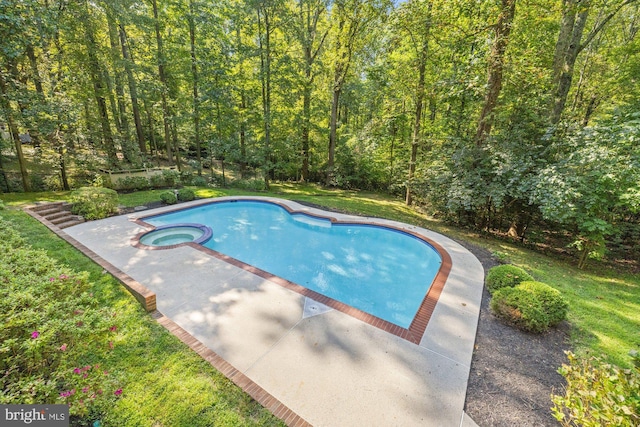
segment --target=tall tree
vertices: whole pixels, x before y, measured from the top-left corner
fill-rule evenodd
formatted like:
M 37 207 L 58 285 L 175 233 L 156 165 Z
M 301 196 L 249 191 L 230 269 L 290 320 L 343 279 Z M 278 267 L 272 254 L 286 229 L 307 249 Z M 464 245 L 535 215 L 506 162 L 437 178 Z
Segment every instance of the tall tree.
M 104 71 L 98 57 L 98 45 L 95 38 L 95 31 L 93 22 L 90 11 L 91 4 L 86 1 L 80 15 L 84 24 L 85 36 L 85 44 L 87 52 L 89 72 L 93 88 L 94 96 L 98 109 L 104 148 L 107 154 L 108 161 L 111 167 L 118 165 L 117 152 L 114 141 L 108 112 L 107 103 L 105 96 L 106 90 L 103 79 Z
M 9 100 L 6 80 L 1 69 L 0 72 L 0 106 L 2 107 L 3 113 L 8 125 L 11 136 L 15 146 L 19 164 L 23 187 L 24 191 L 26 192 L 30 191 L 30 186 L 28 172 L 26 166 L 26 160 L 23 153 L 17 125 L 14 119 L 14 113 Z
M 199 82 L 196 51 L 196 35 L 195 16 L 196 12 L 195 7 L 194 0 L 189 0 L 189 7 L 188 22 L 189 28 L 190 50 L 191 67 L 193 90 L 193 114 L 194 136 L 196 146 L 196 150 L 198 169 L 198 175 L 202 175 L 202 159 L 200 133 L 200 115 Z
M 164 138 L 166 153 L 170 164 L 174 164 L 171 130 L 171 123 L 172 115 L 168 101 L 168 88 L 166 71 L 165 67 L 166 61 L 160 22 L 158 11 L 157 0 L 152 0 L 152 7 L 153 13 L 155 34 L 156 38 L 158 75 L 161 85 L 161 93 L 163 120 Z
M 142 123 L 140 111 L 138 103 L 138 98 L 137 83 L 133 73 L 133 68 L 134 64 L 130 54 L 126 32 L 123 24 L 119 22 L 118 29 L 118 33 L 122 52 L 124 67 L 127 78 L 130 99 L 131 99 L 132 110 L 139 149 L 142 154 L 146 154 L 147 150 Z
M 482 146 L 490 134 L 494 119 L 493 114 L 502 86 L 505 52 L 507 47 L 516 8 L 516 0 L 501 0 L 501 9 L 496 23 L 494 26 L 494 39 L 488 63 L 488 73 L 487 88 L 483 107 L 479 117 L 475 139 L 476 146 Z
M 263 158 L 265 172 L 264 177 L 266 187 L 269 188 L 269 181 L 272 177 L 274 169 L 271 144 L 272 144 L 271 138 L 272 116 L 271 118 L 272 98 L 271 84 L 272 76 L 272 65 L 273 57 L 272 34 L 275 29 L 273 20 L 274 21 L 276 14 L 276 0 L 258 0 L 256 6 L 258 29 L 258 43 L 260 58 L 260 76 L 262 100 L 263 126 L 264 135 Z
M 335 33 L 332 52 L 334 57 L 333 70 L 333 79 L 331 89 L 331 104 L 329 128 L 329 134 L 328 157 L 326 173 L 326 185 L 334 185 L 335 176 L 334 172 L 340 99 L 352 62 L 359 38 L 372 20 L 373 16 L 367 0 L 338 0 L 332 4 L 332 19 L 337 27 Z
M 303 54 L 303 70 L 304 74 L 302 86 L 303 98 L 301 131 L 302 163 L 301 178 L 306 182 L 309 178 L 309 160 L 311 117 L 311 107 L 313 86 L 317 73 L 313 68 L 323 47 L 330 29 L 327 25 L 324 29 L 319 27 L 322 16 L 326 13 L 329 4 L 328 0 L 298 0 L 297 5 L 295 27 L 295 34 Z
M 609 10 L 602 14 L 584 40 L 583 35 L 593 3 L 592 0 L 563 0 L 560 28 L 556 45 L 553 66 L 553 88 L 554 92 L 553 101 L 549 116 L 549 122 L 553 126 L 558 124 L 564 111 L 568 95 L 571 88 L 576 60 L 578 56 L 606 26 L 612 18 L 626 6 L 635 2 L 637 0 L 625 0 L 613 5 Z
M 135 148 L 131 143 L 130 138 L 129 121 L 126 109 L 124 86 L 121 73 L 122 62 L 120 40 L 116 21 L 115 12 L 107 4 L 105 8 L 106 12 L 108 30 L 110 46 L 110 55 L 114 72 L 114 78 L 118 120 L 116 121 L 119 133 L 124 156 L 129 163 L 137 163 L 138 159 L 138 154 Z
M 413 124 L 413 132 L 411 142 L 411 150 L 405 197 L 405 203 L 410 206 L 413 200 L 412 191 L 412 182 L 415 174 L 418 150 L 421 136 L 421 129 L 423 110 L 423 106 L 425 98 L 425 79 L 427 62 L 429 57 L 429 49 L 430 35 L 432 24 L 432 3 L 422 4 L 418 2 L 409 2 L 403 12 L 408 16 L 400 17 L 404 22 L 402 26 L 409 34 L 410 38 L 413 42 L 416 53 L 417 82 L 415 89 L 415 108 Z

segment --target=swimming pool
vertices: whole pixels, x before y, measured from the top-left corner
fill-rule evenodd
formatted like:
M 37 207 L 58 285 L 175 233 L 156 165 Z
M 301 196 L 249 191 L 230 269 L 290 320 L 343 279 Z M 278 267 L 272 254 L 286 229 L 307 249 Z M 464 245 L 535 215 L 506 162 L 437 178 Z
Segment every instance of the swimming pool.
M 202 246 L 257 268 L 403 328 L 409 328 L 422 305 L 442 264 L 442 256 L 428 241 L 408 232 L 389 227 L 360 223 L 347 223 L 299 212 L 290 212 L 279 204 L 266 201 L 245 199 L 219 201 L 141 219 L 146 223 L 158 227 L 179 223 L 201 224 L 212 229 L 213 236 Z

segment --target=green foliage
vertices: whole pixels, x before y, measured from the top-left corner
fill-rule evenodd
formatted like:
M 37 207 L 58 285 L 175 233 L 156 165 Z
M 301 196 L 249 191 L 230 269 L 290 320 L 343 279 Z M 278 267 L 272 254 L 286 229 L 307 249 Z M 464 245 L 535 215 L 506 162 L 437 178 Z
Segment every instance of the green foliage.
M 566 352 L 570 364 L 563 364 L 559 371 L 565 378 L 567 383 L 564 395 L 552 395 L 554 417 L 565 427 L 574 426 L 594 427 L 607 426 L 633 427 L 640 425 L 640 368 L 624 369 L 611 364 L 604 363 L 598 358 L 580 359 L 570 352 Z
M 4 210 L 6 208 L 4 203 L 1 199 L 0 201 L 0 210 Z
M 124 178 L 119 178 L 117 181 L 116 188 L 123 190 L 135 191 L 149 189 L 151 186 L 151 182 L 146 177 L 142 176 L 129 176 Z
M 157 173 L 151 176 L 149 180 L 151 187 L 156 188 L 168 188 L 177 186 L 180 182 L 180 172 L 173 170 L 168 169 L 160 171 L 162 173 Z
M 505 264 L 507 265 L 502 265 L 491 268 L 487 274 L 486 281 L 486 286 L 489 292 L 492 293 L 499 289 L 506 287 L 513 287 L 524 281 L 531 281 L 535 279 L 521 268 L 513 265 Z
M 490 302 L 490 307 L 493 313 L 513 325 L 526 331 L 537 333 L 545 332 L 550 326 L 556 325 L 566 318 L 568 306 L 560 292 L 541 282 L 525 281 L 514 287 L 505 287 L 495 292 Z
M 241 179 L 235 181 L 232 183 L 233 187 L 244 190 L 255 191 L 264 191 L 267 189 L 264 180 L 260 179 Z
M 161 201 L 166 204 L 171 205 L 176 204 L 178 200 L 176 194 L 172 191 L 166 191 L 162 193 L 161 192 L 160 197 Z
M 284 425 L 270 413 L 150 317 L 113 277 L 102 272 L 102 268 L 58 238 L 47 232 L 45 227 L 23 212 L 14 209 L 0 212 L 1 217 L 11 219 L 11 230 L 18 230 L 30 244 L 48 252 L 49 256 L 72 266 L 74 272 L 68 272 L 72 293 L 75 288 L 75 278 L 84 274 L 80 270 L 87 270 L 91 279 L 88 297 L 93 305 L 91 309 L 109 314 L 104 326 L 105 333 L 88 330 L 88 338 L 73 346 L 68 344 L 65 351 L 58 349 L 53 356 L 78 354 L 57 371 L 62 379 L 57 390 L 64 395 L 54 394 L 53 403 L 72 403 L 72 414 L 82 414 L 79 402 L 83 395 L 89 394 L 89 401 L 82 399 L 88 415 L 72 421 L 72 425 L 91 425 L 99 418 L 104 426 L 150 426 L 156 424 L 170 426 L 258 425 L 267 426 Z M 87 310 L 83 313 L 65 313 L 71 327 L 73 322 L 82 321 L 87 325 L 92 313 Z M 1 231 L 14 243 L 25 244 L 18 234 L 6 233 L 4 226 Z M 38 339 L 51 338 L 42 327 Z M 94 390 L 99 396 L 99 390 L 103 391 L 100 399 L 91 399 Z M 0 404 L 4 395 L 3 384 L 0 384 Z M 56 285 L 68 286 L 57 276 Z M 33 390 L 24 377 L 25 389 Z M 15 403 L 28 403 L 29 395 L 25 395 L 24 401 Z M 48 302 L 39 297 L 38 302 L 44 305 Z M 32 313 L 30 310 L 26 315 L 25 322 Z M 28 328 L 28 335 L 36 330 Z M 0 310 L 3 320 L 6 314 Z M 0 306 L 6 302 L 1 299 Z
M 634 364 L 637 369 L 640 369 L 640 354 L 639 352 L 635 350 L 631 350 L 629 353 L 632 359 Z
M 162 177 L 164 182 L 164 186 L 167 187 L 172 187 L 178 185 L 180 182 L 180 174 L 178 171 L 174 170 L 163 170 L 162 173 Z
M 31 248 L 15 231 L 11 223 L 0 219 L 0 232 L 5 236 L 0 243 L 0 314 L 3 318 L 3 326 L 0 330 L 0 372 L 0 403 L 69 403 L 71 415 L 86 416 L 90 411 L 101 412 L 116 399 L 117 381 L 114 376 L 103 373 L 108 366 L 95 370 L 101 373 L 94 377 L 84 376 L 92 367 L 86 364 L 86 351 L 108 352 L 113 348 L 108 344 L 117 338 L 117 328 L 111 312 L 100 307 L 91 293 L 87 274 L 74 274 L 48 257 L 44 251 Z
M 110 189 L 97 187 L 83 187 L 71 193 L 72 213 L 83 216 L 87 220 L 103 219 L 118 212 L 118 195 L 116 191 Z
M 177 191 L 177 200 L 183 202 L 195 200 L 196 196 L 194 191 L 191 189 L 185 188 L 183 188 Z
M 616 117 L 610 122 L 603 122 L 601 125 L 577 130 L 569 134 L 557 147 L 562 153 L 557 162 L 552 163 L 541 169 L 532 187 L 531 201 L 540 205 L 540 209 L 546 219 L 577 229 L 575 240 L 572 245 L 580 252 L 579 267 L 583 268 L 588 258 L 601 258 L 605 251 L 605 238 L 617 231 L 612 220 L 617 214 L 640 211 L 640 152 L 637 141 L 640 136 L 640 120 L 637 114 L 624 116 Z
M 198 187 L 204 187 L 208 185 L 208 182 L 206 178 L 202 176 L 194 176 L 192 180 L 192 185 Z

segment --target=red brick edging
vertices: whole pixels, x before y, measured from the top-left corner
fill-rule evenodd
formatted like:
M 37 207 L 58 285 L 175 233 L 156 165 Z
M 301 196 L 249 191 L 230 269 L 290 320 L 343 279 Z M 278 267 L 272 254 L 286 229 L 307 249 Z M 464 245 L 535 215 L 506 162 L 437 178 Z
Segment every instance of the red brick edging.
M 23 210 L 44 225 L 61 238 L 66 241 L 99 265 L 121 282 L 151 315 L 156 321 L 230 380 L 275 416 L 282 420 L 290 427 L 306 427 L 312 425 L 305 420 L 214 352 L 170 319 L 156 310 L 156 294 L 145 287 L 105 260 L 52 223 L 27 207 Z
M 208 201 L 197 205 L 201 206 L 209 204 L 230 202 L 235 200 L 242 201 L 254 201 L 274 204 L 281 207 L 291 214 L 297 213 L 328 220 L 333 224 L 369 225 L 388 228 L 399 232 L 408 234 L 427 243 L 435 249 L 442 259 L 442 263 L 409 328 L 404 328 L 375 316 L 270 273 L 226 255 L 198 244 L 190 242 L 164 246 L 146 246 L 139 241 L 142 236 L 156 228 L 139 218 L 133 222 L 148 229 L 147 231 L 140 233 L 132 239 L 132 245 L 137 248 L 151 250 L 162 250 L 171 249 L 182 246 L 188 246 L 254 274 L 351 316 L 359 320 L 416 344 L 420 343 L 437 302 L 451 270 L 452 262 L 450 255 L 441 245 L 429 238 L 418 233 L 389 225 L 382 225 L 365 221 L 342 221 L 332 217 L 324 216 L 301 211 L 295 211 L 285 204 L 273 200 L 255 199 L 246 197 L 241 199 L 231 199 Z M 166 211 L 162 214 L 188 209 L 183 207 L 178 207 Z

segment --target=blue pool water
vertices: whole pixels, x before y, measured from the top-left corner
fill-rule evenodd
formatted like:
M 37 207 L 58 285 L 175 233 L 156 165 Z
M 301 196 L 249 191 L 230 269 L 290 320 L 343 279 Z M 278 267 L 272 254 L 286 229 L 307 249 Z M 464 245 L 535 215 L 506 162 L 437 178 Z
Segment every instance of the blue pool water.
M 213 236 L 204 246 L 383 319 L 406 329 L 410 326 L 441 265 L 441 257 L 431 245 L 409 234 L 383 226 L 332 223 L 328 220 L 298 213 L 291 214 L 279 205 L 268 202 L 242 200 L 218 202 L 156 216 L 144 218 L 145 222 L 157 226 L 178 223 L 200 223 L 213 229 Z

